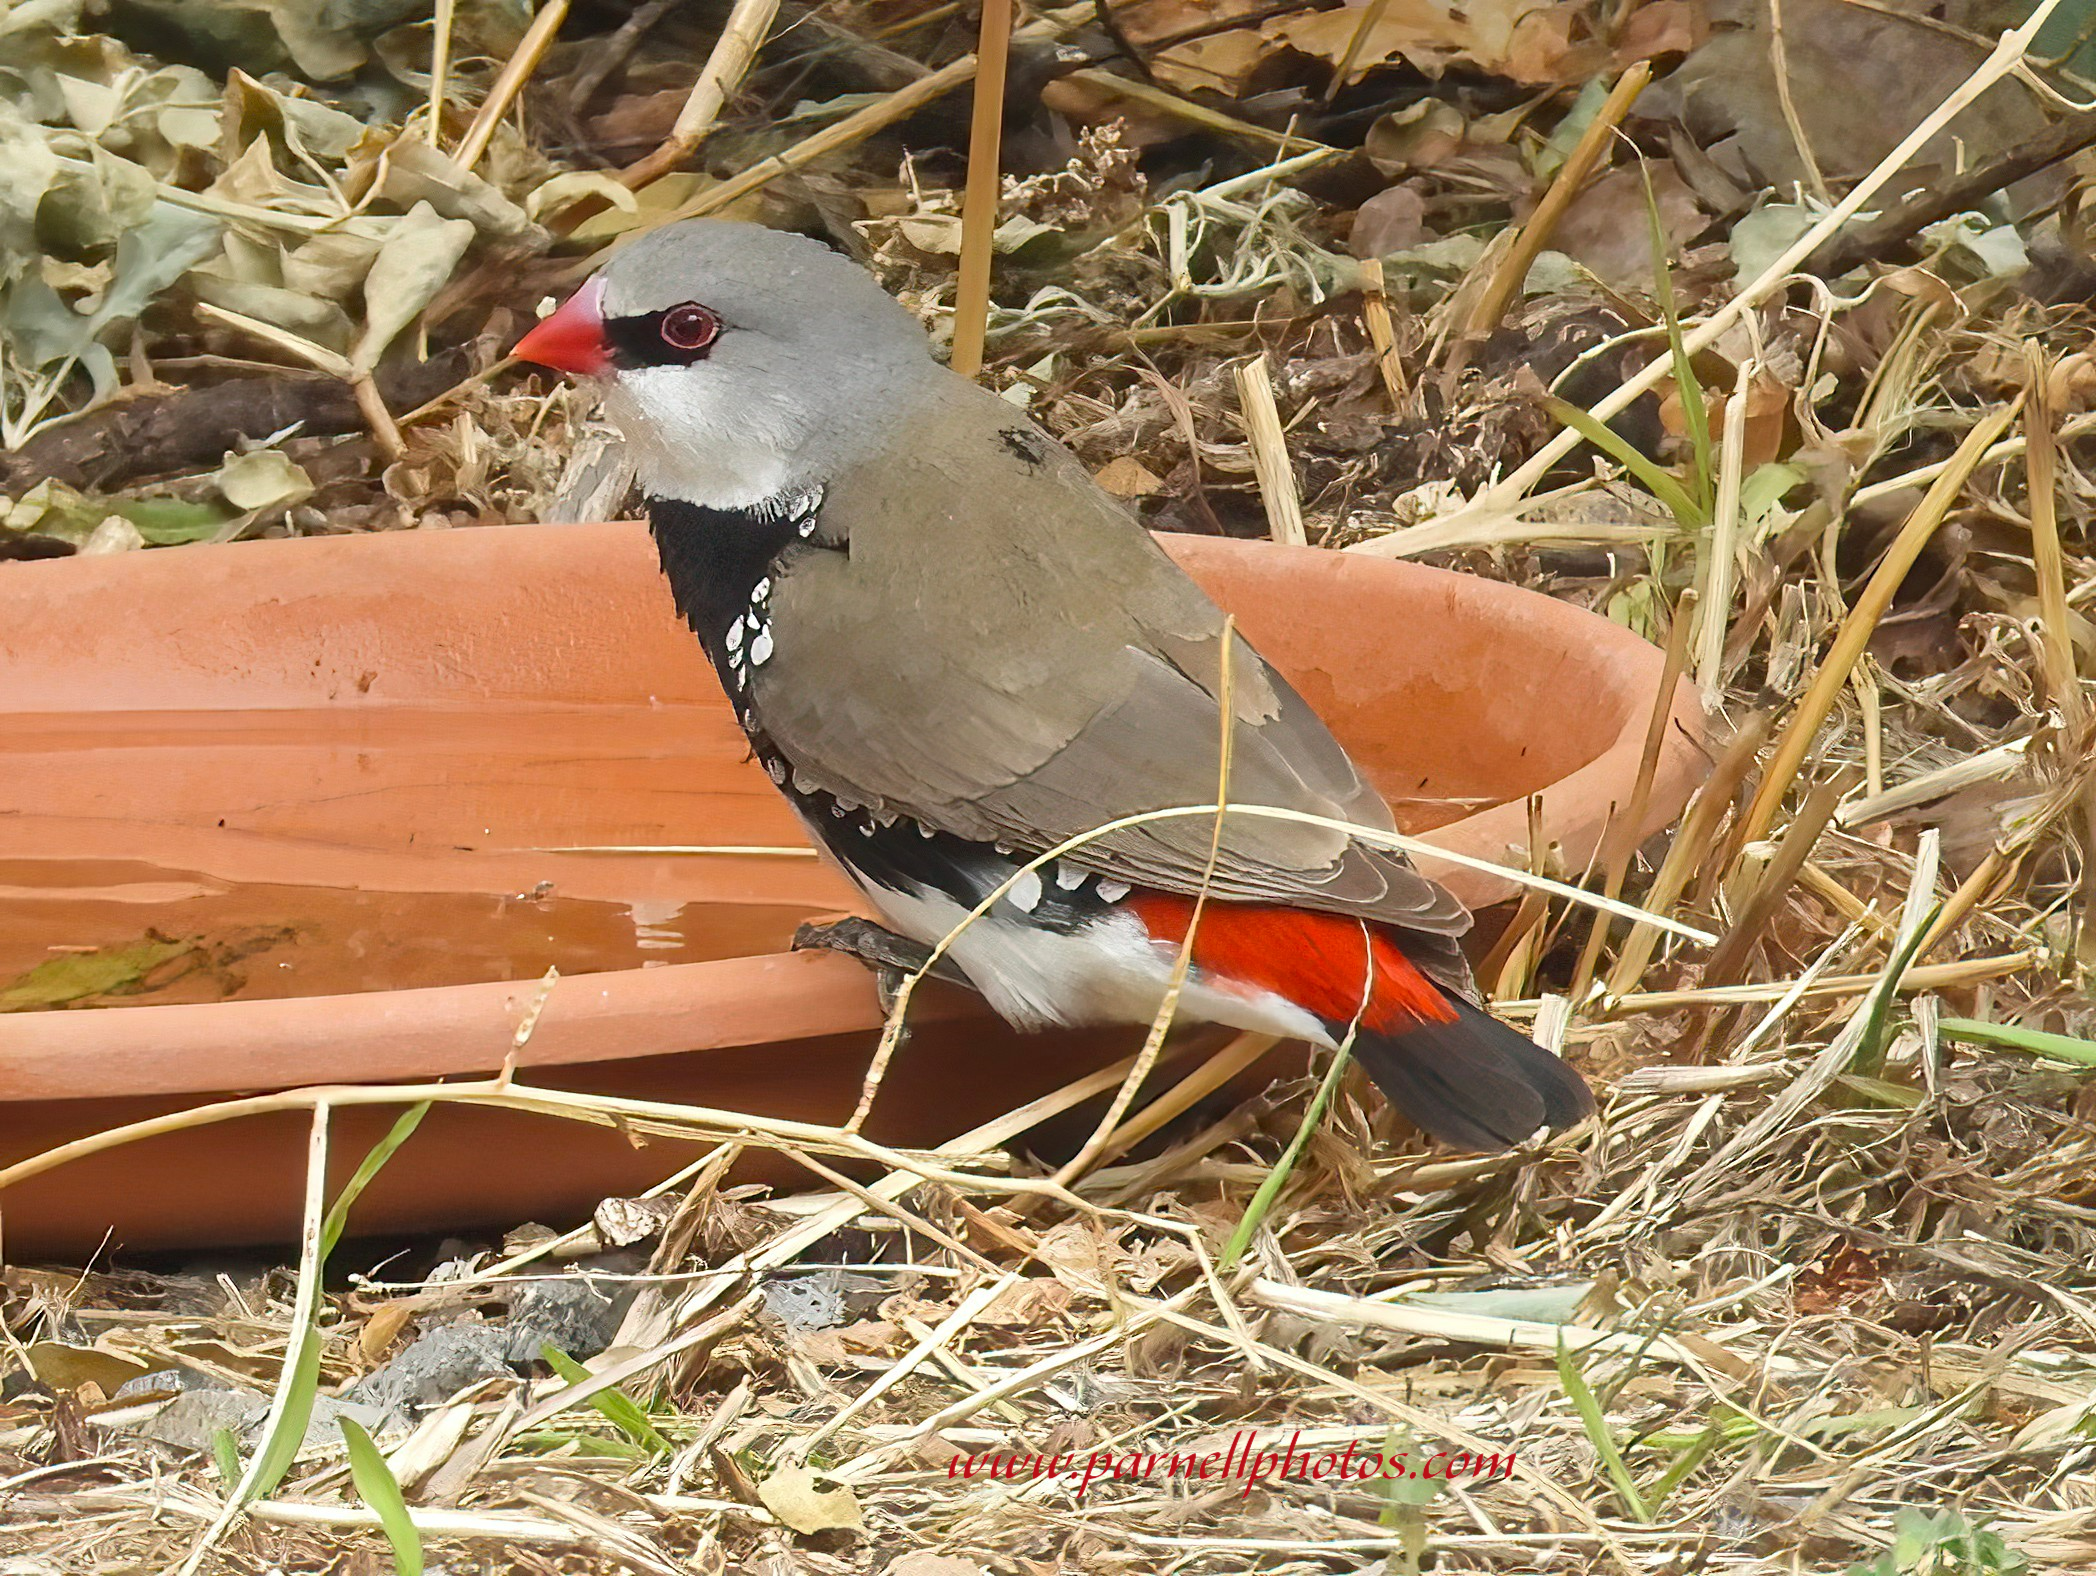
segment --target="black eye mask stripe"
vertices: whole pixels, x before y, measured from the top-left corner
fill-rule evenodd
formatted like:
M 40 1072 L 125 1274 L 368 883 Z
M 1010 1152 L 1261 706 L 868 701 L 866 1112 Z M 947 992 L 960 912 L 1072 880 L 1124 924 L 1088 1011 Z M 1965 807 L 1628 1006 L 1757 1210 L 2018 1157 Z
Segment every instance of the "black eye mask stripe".
M 665 317 L 678 306 L 647 314 L 605 318 L 603 326 L 604 338 L 610 350 L 614 366 L 621 370 L 658 366 L 689 365 L 706 359 L 717 338 L 695 349 L 680 349 L 663 339 L 662 327 Z

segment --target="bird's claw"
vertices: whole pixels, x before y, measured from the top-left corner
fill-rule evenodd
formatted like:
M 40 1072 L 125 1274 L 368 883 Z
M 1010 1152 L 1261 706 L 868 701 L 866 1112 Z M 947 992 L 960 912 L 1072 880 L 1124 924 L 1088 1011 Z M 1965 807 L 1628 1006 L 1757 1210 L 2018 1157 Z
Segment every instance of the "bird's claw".
M 826 924 L 805 923 L 798 927 L 792 941 L 793 950 L 830 950 L 855 958 L 873 971 L 883 1014 L 891 1013 L 906 979 L 931 965 L 931 949 L 922 943 L 901 935 L 867 919 L 855 916 Z

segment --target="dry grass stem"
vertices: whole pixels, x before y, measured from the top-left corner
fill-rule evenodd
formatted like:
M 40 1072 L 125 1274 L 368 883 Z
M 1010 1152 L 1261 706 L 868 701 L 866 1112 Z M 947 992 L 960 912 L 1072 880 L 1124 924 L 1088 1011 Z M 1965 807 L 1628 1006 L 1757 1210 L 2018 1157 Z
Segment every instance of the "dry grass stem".
M 1268 362 L 1262 353 L 1235 367 L 1233 372 L 1242 418 L 1272 539 L 1287 545 L 1304 545 L 1307 540 L 1294 473 L 1288 454 L 1285 432 L 1276 403 Z
M 673 126 L 670 136 L 647 156 L 621 173 L 620 180 L 636 190 L 683 165 L 699 150 L 752 67 L 777 15 L 779 0 L 736 0 L 692 89 Z
M 1564 215 L 1601 162 L 1626 115 L 1650 81 L 1650 65 L 1640 60 L 1623 72 L 1520 229 L 1473 308 L 1465 327 L 1465 336 L 1473 340 L 1485 338 L 1499 327 Z
M 571 0 L 544 0 L 522 38 L 494 81 L 453 157 L 462 170 L 471 170 L 484 155 L 496 129 L 542 61 L 567 16 Z
M 950 366 L 963 376 L 977 377 L 982 369 L 989 306 L 994 237 L 998 221 L 1001 143 L 1013 0 L 982 0 L 965 191 L 962 206 L 962 244 L 957 274 Z

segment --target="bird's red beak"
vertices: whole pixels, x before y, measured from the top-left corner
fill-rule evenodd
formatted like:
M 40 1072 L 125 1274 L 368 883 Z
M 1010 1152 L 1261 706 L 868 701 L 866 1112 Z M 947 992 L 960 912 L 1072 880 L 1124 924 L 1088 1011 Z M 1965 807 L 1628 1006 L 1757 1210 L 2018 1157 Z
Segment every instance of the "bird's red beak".
M 569 374 L 594 375 L 609 371 L 611 359 L 601 311 L 602 281 L 593 279 L 523 337 L 513 349 L 512 356 Z

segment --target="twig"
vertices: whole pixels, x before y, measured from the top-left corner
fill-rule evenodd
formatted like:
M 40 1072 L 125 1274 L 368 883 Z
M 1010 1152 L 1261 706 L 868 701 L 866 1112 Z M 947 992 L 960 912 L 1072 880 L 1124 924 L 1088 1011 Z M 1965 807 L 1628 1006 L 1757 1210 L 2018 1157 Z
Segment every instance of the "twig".
M 664 223 L 714 213 L 737 202 L 787 174 L 849 147 L 904 119 L 973 78 L 978 66 L 974 54 L 964 56 L 877 102 L 840 119 L 780 153 L 763 160 L 717 186 L 700 193 L 665 218 Z M 611 244 L 615 247 L 636 236 L 629 231 Z
M 1392 0 L 1368 0 L 1322 96 L 1322 103 L 1329 107 L 1352 78 L 1356 65 L 1369 37 L 1381 22 Z
M 1112 43 L 1118 55 L 1129 63 L 1147 83 L 1155 84 L 1156 78 L 1148 58 L 1127 34 L 1113 7 L 1113 0 L 1093 0 L 1094 13 L 1100 29 Z
M 1974 209 L 1992 194 L 2051 167 L 2096 144 L 2096 112 L 2063 119 L 2025 143 L 1974 169 L 1936 181 L 1839 239 L 1830 239 L 1802 262 L 1804 270 L 1824 278 L 1836 278 L 1866 263 L 1891 258 L 1929 226 Z
M 1089 66 L 1068 73 L 1067 80 L 1102 90 L 1220 134 L 1275 147 L 1283 153 L 1306 149 L 1315 151 L 1328 145 L 1288 131 L 1278 131 L 1209 107 L 1170 90 Z
M 1397 351 L 1382 259 L 1369 257 L 1359 264 L 1362 294 L 1362 319 L 1376 357 L 1377 369 L 1393 414 L 1403 415 L 1408 390 L 1402 361 Z
M 622 172 L 619 178 L 629 189 L 640 189 L 679 167 L 696 152 L 717 122 L 722 111 L 747 74 L 775 19 L 779 0 L 737 0 L 668 137 L 655 150 Z
M 2079 682 L 2065 582 L 2066 575 L 2058 525 L 2058 495 L 2055 415 L 2049 389 L 2051 365 L 2038 340 L 2025 342 L 2028 376 L 2024 419 L 2027 496 L 2040 615 L 2040 645 L 2045 668 L 2046 701 L 2059 710 L 2064 730 L 2070 738 L 2078 736 L 2085 708 Z
M 432 148 L 441 149 L 443 105 L 447 89 L 456 0 L 436 0 L 433 28 L 426 139 Z
M 1497 329 L 1511 303 L 1517 299 L 1531 269 L 1614 138 L 1616 130 L 1650 80 L 1650 64 L 1640 61 L 1628 68 L 1617 81 L 1500 262 L 1468 318 L 1464 332 L 1468 340 L 1484 339 Z
M 1257 482 L 1273 540 L 1287 545 L 1305 545 L 1307 540 L 1298 493 L 1265 355 L 1261 353 L 1234 366 L 1233 373 Z
M 1672 719 L 1674 702 L 1686 661 L 1688 638 L 1695 610 L 1695 592 L 1684 591 L 1674 609 L 1665 650 L 1660 686 L 1655 699 L 1629 804 L 1610 820 L 1602 845 L 1603 892 L 1610 897 L 1620 896 L 1637 840 L 1658 763 Z M 1593 981 L 1600 953 L 1612 926 L 1608 915 L 1596 912 L 1567 996 L 1575 1003 L 1584 999 Z
M 1216 1091 L 1258 1060 L 1280 1042 L 1277 1036 L 1242 1031 L 1180 1081 L 1114 1130 L 1095 1158 L 1098 1164 L 1119 1156 Z
M 1746 418 L 1750 391 L 1760 366 L 1750 355 L 1738 367 L 1732 397 L 1725 408 L 1720 452 L 1718 486 L 1705 548 L 1703 598 L 1697 605 L 1698 632 L 1696 666 L 1697 683 L 1709 694 L 1723 691 L 1724 659 L 1738 565 Z M 1684 399 L 1700 399 L 1700 391 L 1683 389 Z
M 1759 790 L 1743 820 L 1736 843 L 1741 846 L 1764 836 L 1820 728 L 1853 668 L 1921 550 L 1932 537 L 1986 452 L 2017 417 L 2023 398 L 2021 393 L 1978 423 L 1966 435 L 1947 466 L 1909 517 L 1850 611 L 1772 757 Z
M 454 156 L 462 170 L 471 170 L 485 152 L 498 125 L 548 51 L 569 10 L 570 0 L 546 0 L 492 85 Z
M 1823 204 L 1831 201 L 1830 193 L 1797 109 L 1792 88 L 1783 20 L 1782 0 L 1769 0 L 1769 51 L 1780 112 L 1806 175 L 1806 180 L 1815 198 Z
M 1751 769 L 1772 724 L 1767 713 L 1755 713 L 1746 718 L 1692 801 L 1645 897 L 1649 907 L 1671 909 L 1689 881 L 1741 783 Z M 1627 935 L 1608 978 L 1607 991 L 1610 1000 L 1622 999 L 1641 979 L 1659 939 L 1658 929 L 1638 922 Z
M 588 64 L 576 72 L 569 86 L 567 105 L 570 115 L 582 116 L 609 78 L 624 65 L 640 42 L 677 4 L 679 0 L 646 0 L 630 13 L 613 32 L 595 46 Z
M 1836 806 L 1855 780 L 1852 772 L 1812 789 L 1757 881 L 1738 909 L 1738 917 L 1718 947 L 1712 952 L 1699 982 L 1707 989 L 1737 983 L 1779 907 L 1830 822 Z M 1696 1052 L 1688 1059 L 1700 1061 L 1704 1050 L 1729 1019 L 1722 1013 L 1708 1020 L 1696 1041 Z
M 975 378 L 982 370 L 1000 184 L 1001 133 L 1014 0 L 983 0 L 977 55 L 979 65 L 973 89 L 969 150 L 962 210 L 962 240 L 957 274 L 950 367 L 965 377 Z

